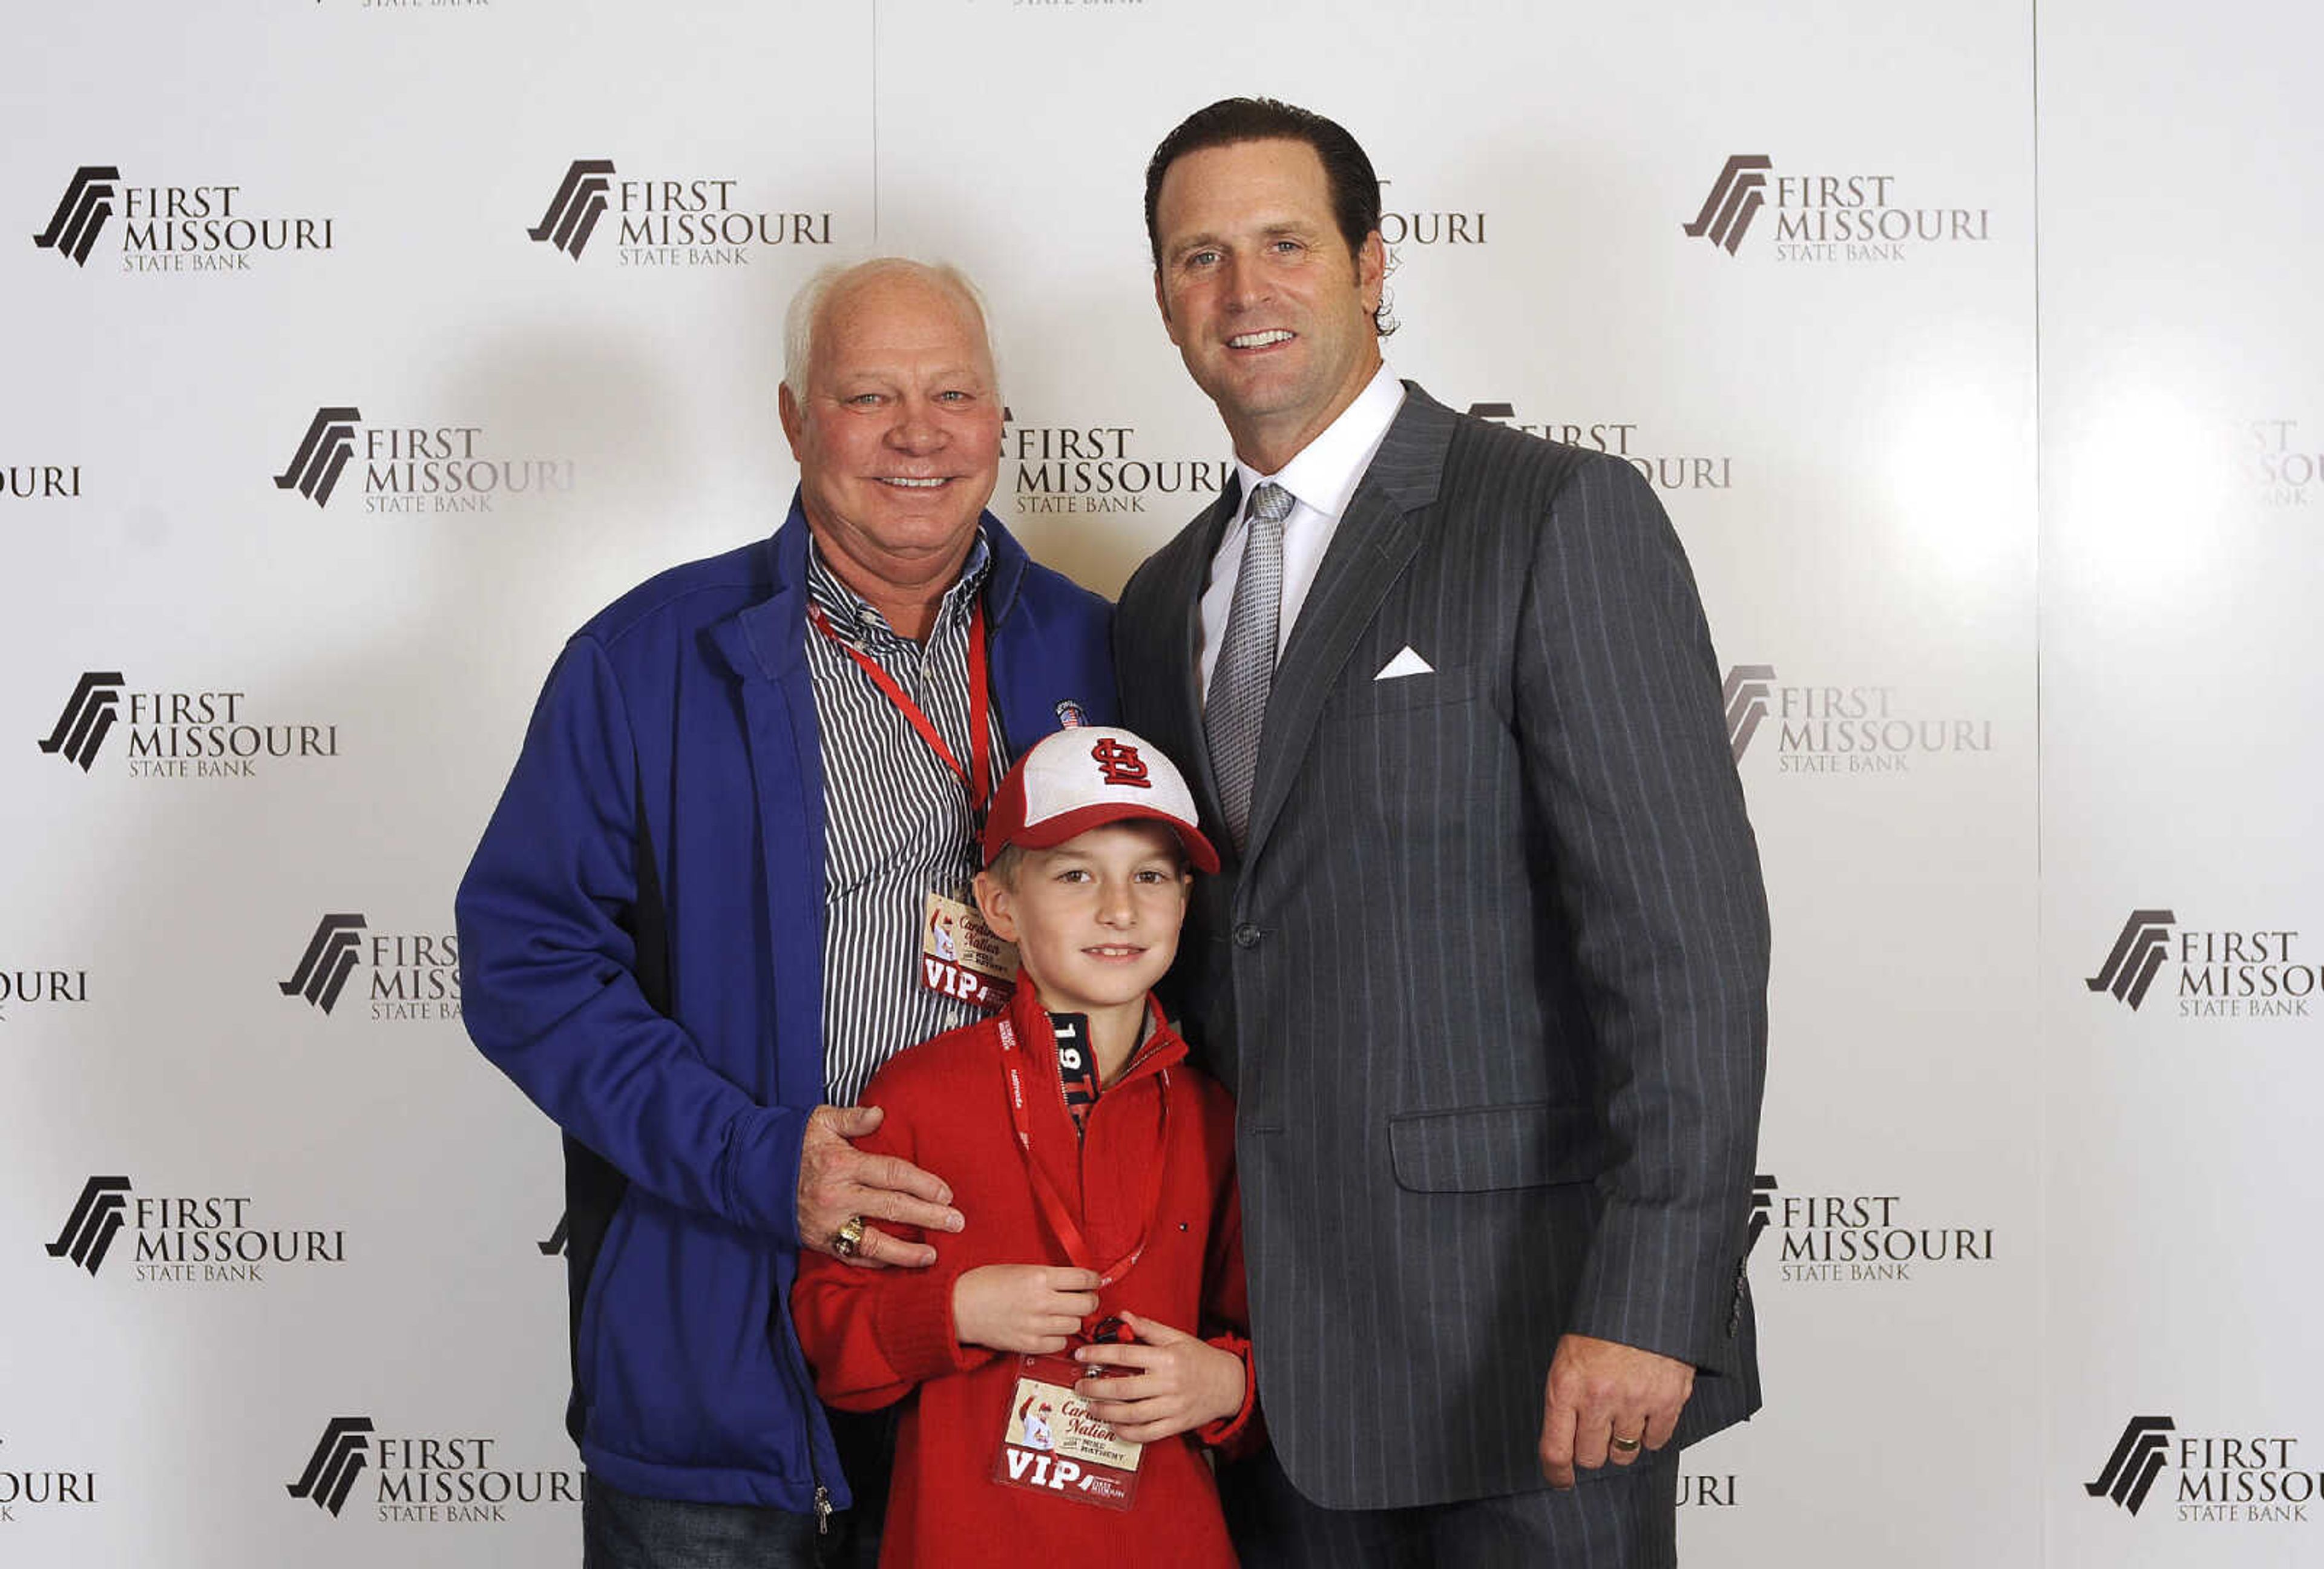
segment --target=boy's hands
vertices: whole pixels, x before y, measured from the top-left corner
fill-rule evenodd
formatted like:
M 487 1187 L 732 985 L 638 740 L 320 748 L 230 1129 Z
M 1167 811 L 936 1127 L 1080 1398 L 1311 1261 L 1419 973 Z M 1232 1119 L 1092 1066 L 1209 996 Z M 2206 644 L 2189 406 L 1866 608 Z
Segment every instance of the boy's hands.
M 1026 1265 L 984 1265 L 964 1272 L 954 1283 L 952 1307 L 954 1332 L 959 1343 L 1009 1352 L 1052 1354 L 1064 1351 L 1070 1338 L 1097 1308 L 1099 1276 L 1093 1271 L 1067 1267 Z
M 1232 1416 L 1243 1407 L 1247 1369 L 1240 1358 L 1184 1332 L 1124 1312 L 1120 1316 L 1138 1336 L 1137 1345 L 1093 1344 L 1075 1352 L 1076 1360 L 1088 1366 L 1120 1368 L 1126 1371 L 1083 1379 L 1074 1391 L 1090 1403 L 1091 1415 L 1109 1424 L 1122 1439 L 1141 1443 L 1153 1442 Z

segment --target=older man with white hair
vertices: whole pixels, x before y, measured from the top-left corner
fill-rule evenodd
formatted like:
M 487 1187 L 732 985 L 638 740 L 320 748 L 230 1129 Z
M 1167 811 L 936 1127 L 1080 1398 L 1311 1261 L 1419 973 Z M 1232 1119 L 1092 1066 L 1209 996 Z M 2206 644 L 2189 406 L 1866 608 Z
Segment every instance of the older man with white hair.
M 466 1022 L 475 1042 L 566 1133 L 574 1386 L 567 1418 L 588 1470 L 584 1559 L 589 1569 L 807 1564 L 852 1536 L 851 1561 L 876 1553 L 877 1527 L 832 1530 L 834 1509 L 875 1516 L 884 1485 L 846 1472 L 881 1470 L 878 1433 L 853 1435 L 861 1467 L 815 1398 L 785 1305 L 801 1250 L 825 1251 L 868 1269 L 926 1269 L 930 1291 L 949 1290 L 932 1249 L 881 1228 L 962 1229 L 942 1175 L 853 1149 L 880 1115 L 852 1104 L 866 1077 L 893 1051 L 973 1019 L 1007 981 L 981 945 L 936 959 L 926 935 L 964 909 L 984 808 L 1011 759 L 1063 722 L 1110 720 L 1113 694 L 1106 604 L 1032 561 L 985 507 L 996 481 L 1003 410 L 978 296 L 954 270 L 888 257 L 816 275 L 792 303 L 779 414 L 800 474 L 788 518 L 769 540 L 658 575 L 592 619 L 566 644 L 457 898 Z

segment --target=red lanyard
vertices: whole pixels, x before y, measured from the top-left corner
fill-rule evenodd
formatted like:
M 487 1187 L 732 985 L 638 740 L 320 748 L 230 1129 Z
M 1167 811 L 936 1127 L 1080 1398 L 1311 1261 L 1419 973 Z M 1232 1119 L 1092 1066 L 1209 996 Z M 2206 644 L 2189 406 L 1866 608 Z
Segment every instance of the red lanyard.
M 1012 1121 L 1038 1206 L 1074 1265 L 1100 1273 L 1099 1289 L 1113 1285 L 1134 1267 L 1150 1239 L 1161 1195 L 1163 1169 L 1167 1158 L 1168 1070 L 1161 1070 L 1157 1090 L 1160 1096 L 1159 1130 L 1148 1176 L 1141 1229 L 1138 1241 L 1127 1254 L 1102 1269 L 1093 1261 L 1085 1235 L 1033 1154 L 1028 1099 L 1020 1066 L 1021 1057 L 1011 1022 L 1004 1017 L 999 1022 L 1004 1067 L 1008 1075 Z
M 816 629 L 855 662 L 970 792 L 971 806 L 981 822 L 992 793 L 989 690 L 983 613 L 981 597 L 972 605 L 968 656 L 970 728 L 973 772 L 963 766 L 925 713 L 888 671 L 859 648 L 841 635 L 819 607 L 810 607 L 810 617 Z

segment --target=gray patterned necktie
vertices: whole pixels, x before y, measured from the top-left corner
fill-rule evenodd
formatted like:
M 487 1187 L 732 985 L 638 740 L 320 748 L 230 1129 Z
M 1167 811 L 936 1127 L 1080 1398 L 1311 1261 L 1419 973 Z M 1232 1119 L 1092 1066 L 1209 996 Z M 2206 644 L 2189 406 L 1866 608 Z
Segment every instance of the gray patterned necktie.
M 1228 826 L 1238 854 L 1246 847 L 1256 765 L 1277 650 L 1283 577 L 1283 526 L 1296 501 L 1281 485 L 1264 482 L 1254 488 L 1249 506 L 1247 536 L 1219 656 L 1210 684 L 1204 715 L 1204 731 Z

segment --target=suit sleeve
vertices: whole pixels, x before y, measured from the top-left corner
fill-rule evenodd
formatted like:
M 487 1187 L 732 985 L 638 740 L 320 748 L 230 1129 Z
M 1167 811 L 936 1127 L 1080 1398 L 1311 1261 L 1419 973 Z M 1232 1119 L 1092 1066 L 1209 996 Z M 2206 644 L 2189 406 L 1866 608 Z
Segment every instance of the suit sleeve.
M 964 1263 L 951 1236 L 928 1237 L 919 1227 L 882 1221 L 881 1228 L 911 1243 L 928 1240 L 938 1251 L 937 1262 L 926 1269 L 853 1268 L 820 1252 L 804 1253 L 790 1303 L 802 1349 L 815 1373 L 818 1396 L 829 1406 L 850 1411 L 875 1410 L 900 1400 L 924 1381 L 976 1368 L 999 1353 L 958 1343 L 952 1315 L 952 1297 Z M 910 1094 L 898 1094 L 890 1075 L 876 1075 L 862 1096 L 863 1104 L 884 1106 L 888 1114 L 873 1134 L 855 1142 L 863 1152 L 896 1155 L 917 1164 L 928 1156 L 913 1133 L 920 1119 Z
M 586 636 L 567 644 L 538 703 L 521 754 L 456 897 L 466 1026 L 480 1049 L 562 1128 L 634 1182 L 668 1201 L 797 1246 L 796 1191 L 806 1113 L 761 1104 L 711 1067 L 685 1029 L 653 1009 L 639 987 L 634 935 L 641 835 L 636 761 L 623 697 L 602 646 Z
M 1651 488 L 1626 462 L 1592 457 L 1558 489 L 1535 543 L 1517 642 L 1514 709 L 1535 812 L 1547 828 L 1560 899 L 1572 931 L 1596 1052 L 1595 1075 L 1610 1152 L 1606 1203 L 1569 1319 L 1572 1331 L 1658 1352 L 1714 1372 L 1735 1370 L 1734 1340 L 1766 1053 L 1768 928 L 1757 854 L 1725 731 L 1718 669 L 1696 589 L 1679 542 Z

